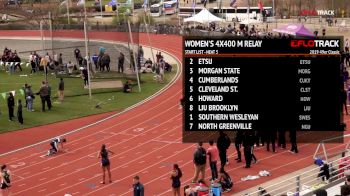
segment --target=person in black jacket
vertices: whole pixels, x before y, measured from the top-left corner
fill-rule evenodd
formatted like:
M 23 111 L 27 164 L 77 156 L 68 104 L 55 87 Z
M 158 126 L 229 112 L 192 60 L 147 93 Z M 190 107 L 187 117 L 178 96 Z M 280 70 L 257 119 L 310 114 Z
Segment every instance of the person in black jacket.
M 236 157 L 237 162 L 241 162 L 241 153 L 240 149 L 242 144 L 243 136 L 243 132 L 241 131 L 237 131 L 235 139 L 235 146 L 237 154 L 237 159 Z
M 134 194 L 132 195 L 137 196 L 144 196 L 144 186 L 140 183 L 139 178 L 139 176 L 135 176 L 133 179 L 133 192 Z
M 196 183 L 198 179 L 199 173 L 201 173 L 201 180 L 205 180 L 206 161 L 207 158 L 206 151 L 202 146 L 202 142 L 199 142 L 196 151 L 195 151 L 193 160 L 195 167 L 195 173 L 193 178 L 192 183 Z
M 222 131 L 219 132 L 220 135 L 217 141 L 217 146 L 219 151 L 219 155 L 221 163 L 221 167 L 220 170 L 223 169 L 224 171 L 224 166 L 226 165 L 227 159 L 227 150 L 229 147 L 231 142 L 229 137 Z
M 270 142 L 271 144 L 273 153 L 274 152 L 276 152 L 275 146 L 276 138 L 276 131 L 272 130 L 268 131 L 268 134 L 266 143 L 267 142 L 266 148 L 267 146 L 267 151 L 270 151 Z
M 296 130 L 291 130 L 290 133 L 289 137 L 290 135 L 291 148 L 290 152 L 293 153 L 298 153 L 297 145 L 296 136 Z
M 286 141 L 285 134 L 285 130 L 279 130 L 278 133 L 278 145 L 281 149 L 285 149 L 286 147 Z
M 19 98 L 18 102 L 17 117 L 20 124 L 23 124 L 23 120 L 22 109 L 22 104 L 20 99 Z
M 14 120 L 12 119 L 14 116 L 14 110 L 15 102 L 14 97 L 11 91 L 9 94 L 9 96 L 7 100 L 8 109 L 9 113 L 9 120 L 12 121 Z
M 246 164 L 245 168 L 250 168 L 252 157 L 252 148 L 254 141 L 254 136 L 247 131 L 244 134 L 243 140 L 244 152 L 245 160 Z

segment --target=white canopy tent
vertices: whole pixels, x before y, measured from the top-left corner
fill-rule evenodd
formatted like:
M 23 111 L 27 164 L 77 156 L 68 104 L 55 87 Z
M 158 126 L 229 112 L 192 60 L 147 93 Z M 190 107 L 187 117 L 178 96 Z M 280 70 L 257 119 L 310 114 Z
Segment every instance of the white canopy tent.
M 215 16 L 216 15 L 211 14 L 207 9 L 203 8 L 199 13 L 191 17 L 184 19 L 184 22 L 196 22 L 204 24 L 212 22 L 221 22 L 224 20 L 220 18 Z

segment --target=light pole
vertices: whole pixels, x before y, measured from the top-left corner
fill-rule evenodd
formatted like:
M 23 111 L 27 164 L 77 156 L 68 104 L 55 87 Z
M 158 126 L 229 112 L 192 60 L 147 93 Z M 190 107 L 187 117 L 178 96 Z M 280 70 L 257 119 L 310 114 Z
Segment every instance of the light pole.
M 86 7 L 86 3 L 84 0 L 84 33 L 85 47 L 86 57 L 87 67 L 86 67 L 88 74 L 88 82 L 89 96 L 90 100 L 92 98 L 91 87 L 90 69 L 90 61 L 88 47 L 88 43 L 87 26 L 87 18 Z M 101 0 L 100 0 L 100 4 L 101 4 Z M 101 10 L 102 12 L 102 9 Z
M 127 22 L 128 24 L 129 33 L 132 49 L 132 51 L 134 58 L 133 57 L 136 73 L 137 79 L 139 92 L 141 92 L 141 88 L 140 83 L 139 74 L 138 65 L 136 60 L 137 56 L 135 51 L 134 49 L 135 45 L 134 44 L 132 35 L 131 30 L 130 22 L 128 18 Z M 131 61 L 130 63 L 132 63 Z
M 69 6 L 70 0 L 66 0 L 66 4 L 67 14 L 68 24 L 70 27 L 70 19 Z
M 100 12 L 101 18 L 103 18 L 102 11 L 103 11 L 102 8 L 102 0 L 100 0 Z M 86 7 L 84 3 L 84 9 L 86 10 Z M 85 12 L 86 12 L 87 11 L 85 11 Z

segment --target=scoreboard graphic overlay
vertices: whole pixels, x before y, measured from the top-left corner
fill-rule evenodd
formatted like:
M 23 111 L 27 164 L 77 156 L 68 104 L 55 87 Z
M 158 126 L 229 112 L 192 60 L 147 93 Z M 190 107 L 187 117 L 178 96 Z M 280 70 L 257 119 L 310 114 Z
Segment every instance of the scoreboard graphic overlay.
M 230 37 L 183 37 L 183 42 L 185 73 L 184 78 L 184 132 L 201 131 L 210 131 L 277 130 L 320 131 L 342 131 L 343 116 L 342 111 L 341 91 L 344 87 L 342 76 L 341 58 L 342 38 L 302 39 L 238 39 Z

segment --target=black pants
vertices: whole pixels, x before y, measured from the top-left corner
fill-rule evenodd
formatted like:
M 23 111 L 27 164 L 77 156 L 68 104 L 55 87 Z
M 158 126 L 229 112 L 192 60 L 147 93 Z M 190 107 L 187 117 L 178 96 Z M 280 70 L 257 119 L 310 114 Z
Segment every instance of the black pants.
M 52 104 L 51 103 L 51 99 L 50 95 L 48 95 L 45 97 L 48 109 L 51 110 Z
M 255 155 L 254 154 L 254 147 L 251 147 L 251 156 L 253 161 L 254 159 L 254 162 L 257 162 L 257 159 Z
M 245 146 L 244 149 L 244 153 L 246 165 L 246 167 L 250 167 L 252 158 L 251 150 L 251 146 Z
M 296 141 L 291 141 L 291 151 L 297 153 L 298 153 L 297 145 Z
M 237 157 L 240 162 L 241 159 L 241 153 L 240 148 L 241 144 L 239 143 L 235 143 L 236 153 L 237 151 Z
M 39 97 L 41 98 L 42 110 L 43 111 L 45 111 L 45 107 L 46 97 Z
M 122 64 L 118 64 L 118 73 L 121 73 L 119 72 L 123 73 L 124 69 L 123 70 L 123 65 Z
M 286 142 L 285 135 L 285 131 L 279 131 L 278 134 L 279 134 L 278 137 L 278 145 L 282 148 L 286 148 Z
M 221 163 L 221 169 L 223 169 L 226 164 L 227 158 L 227 151 L 225 150 L 221 151 L 220 150 L 219 155 Z
M 13 120 L 12 119 L 14 116 L 14 107 L 12 106 L 8 106 L 9 116 L 9 120 Z
M 18 120 L 20 124 L 23 124 L 23 119 L 22 112 L 18 112 L 17 115 Z
M 268 137 L 267 144 L 267 151 L 270 151 L 270 142 L 272 146 L 272 151 L 275 152 L 276 151 L 275 148 L 275 137 L 270 137 L 272 136 Z
M 51 144 L 51 150 L 53 150 L 55 152 L 59 151 L 58 150 L 56 147 L 55 142 L 51 141 L 50 146 Z
M 212 175 L 212 179 L 218 179 L 217 163 L 216 161 L 214 162 L 210 162 L 210 167 Z

